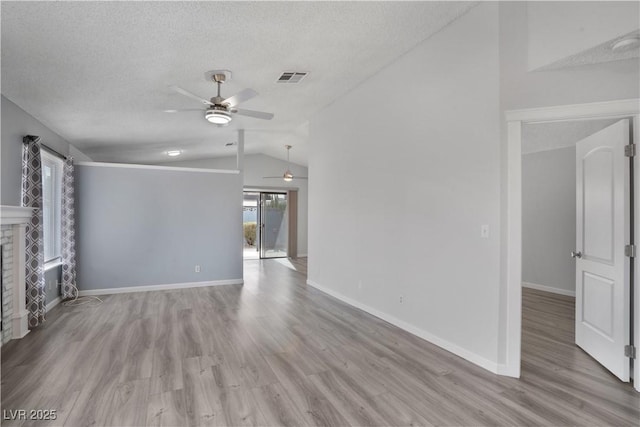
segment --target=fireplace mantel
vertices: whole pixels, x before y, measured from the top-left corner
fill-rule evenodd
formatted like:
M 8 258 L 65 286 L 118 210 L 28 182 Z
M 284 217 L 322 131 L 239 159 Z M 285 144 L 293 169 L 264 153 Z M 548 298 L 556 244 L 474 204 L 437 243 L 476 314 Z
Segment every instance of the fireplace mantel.
M 0 225 L 4 225 L 25 224 L 30 220 L 32 213 L 33 208 L 16 206 L 12 206 L 2 205 L 0 208 Z
M 13 227 L 13 272 L 12 276 L 13 292 L 12 304 L 13 308 L 12 323 L 12 338 L 22 338 L 29 332 L 28 325 L 28 312 L 26 308 L 25 256 L 26 227 L 31 218 L 33 208 L 1 205 L 0 208 L 0 225 Z

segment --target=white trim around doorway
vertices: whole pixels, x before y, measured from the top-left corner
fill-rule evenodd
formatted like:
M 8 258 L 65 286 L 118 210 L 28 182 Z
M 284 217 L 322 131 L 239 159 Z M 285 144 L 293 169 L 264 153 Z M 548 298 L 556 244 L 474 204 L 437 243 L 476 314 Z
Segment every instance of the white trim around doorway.
M 623 100 L 507 111 L 505 115 L 507 126 L 507 209 L 505 229 L 507 246 L 506 251 L 506 359 L 500 370 L 501 374 L 516 377 L 520 377 L 521 345 L 522 251 L 522 170 L 521 147 L 522 126 L 526 123 L 534 123 L 632 117 L 634 144 L 640 144 L 639 132 L 640 128 L 640 99 L 627 99 Z M 640 280 L 636 279 L 634 285 L 634 340 L 636 347 L 640 346 Z M 640 161 L 637 155 L 634 159 L 634 199 L 640 202 Z M 636 390 L 640 391 L 640 359 L 636 359 L 633 379 Z M 636 225 L 634 240 L 640 243 L 640 208 L 636 208 L 634 220 Z M 634 262 L 634 277 L 638 278 L 640 273 L 639 263 Z

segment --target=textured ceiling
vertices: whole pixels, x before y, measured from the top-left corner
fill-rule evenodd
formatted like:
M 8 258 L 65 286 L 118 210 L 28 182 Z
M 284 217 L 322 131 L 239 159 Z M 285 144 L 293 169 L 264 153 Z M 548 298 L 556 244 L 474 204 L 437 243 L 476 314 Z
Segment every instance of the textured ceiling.
M 97 161 L 154 163 L 168 160 L 163 152 L 174 147 L 185 150 L 180 160 L 231 154 L 235 148 L 225 148 L 223 144 L 237 140 L 237 128 L 246 129 L 246 151 L 286 158 L 284 144 L 292 144 L 291 161 L 306 165 L 306 145 L 309 117 L 338 98 L 467 11 L 474 3 L 450 2 L 10 2 L 2 1 L 2 94 Z M 199 103 L 169 90 L 168 85 L 178 85 L 205 98 L 213 97 L 216 87 L 204 79 L 205 70 L 230 69 L 234 78 L 222 87 L 225 98 L 248 86 L 261 94 L 240 107 L 275 113 L 272 122 L 237 116 L 227 128 L 218 128 L 206 122 L 200 112 L 169 114 L 162 110 L 201 107 Z M 275 84 L 281 72 L 290 70 L 311 72 L 300 84 Z
M 601 120 L 589 120 L 526 124 L 523 127 L 522 140 L 522 154 L 529 154 L 537 152 L 573 146 L 579 141 L 601 130 L 618 121 L 620 119 L 603 119 Z

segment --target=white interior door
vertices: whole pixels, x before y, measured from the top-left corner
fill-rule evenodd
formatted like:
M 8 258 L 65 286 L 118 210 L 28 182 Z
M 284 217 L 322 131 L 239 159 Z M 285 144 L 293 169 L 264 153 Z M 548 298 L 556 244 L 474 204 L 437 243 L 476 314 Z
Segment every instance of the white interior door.
M 630 339 L 630 308 L 629 289 L 630 269 L 629 258 L 625 256 L 624 246 L 629 243 L 630 229 L 629 166 L 623 148 L 629 143 L 630 127 L 628 119 L 623 119 L 577 143 L 576 150 L 577 217 L 576 282 L 576 343 L 600 363 L 623 381 L 629 381 L 630 362 L 623 352 Z

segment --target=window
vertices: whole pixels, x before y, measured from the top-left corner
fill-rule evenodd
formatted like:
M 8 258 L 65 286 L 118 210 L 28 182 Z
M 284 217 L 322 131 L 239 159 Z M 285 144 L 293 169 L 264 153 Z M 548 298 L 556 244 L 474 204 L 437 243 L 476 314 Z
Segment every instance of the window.
M 62 192 L 63 160 L 41 149 L 42 167 L 43 195 L 43 228 L 44 256 L 45 264 L 59 263 L 61 255 L 61 208 Z

